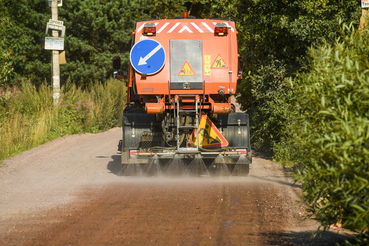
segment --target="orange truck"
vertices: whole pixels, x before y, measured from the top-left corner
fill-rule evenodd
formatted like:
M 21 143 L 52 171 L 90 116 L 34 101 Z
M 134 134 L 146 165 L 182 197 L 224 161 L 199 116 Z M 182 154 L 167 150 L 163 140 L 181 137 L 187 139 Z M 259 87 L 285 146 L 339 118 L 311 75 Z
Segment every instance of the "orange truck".
M 180 16 L 173 19 L 149 20 L 137 21 L 132 36 L 132 47 L 130 53 L 130 63 L 128 71 L 127 92 L 127 102 L 123 109 L 123 137 L 118 146 L 121 153 L 121 161 L 124 166 L 123 170 L 133 170 L 132 164 L 144 171 L 151 159 L 159 162 L 160 170 L 164 171 L 170 166 L 174 159 L 182 161 L 185 171 L 195 159 L 201 158 L 208 172 L 213 167 L 219 165 L 226 166 L 229 174 L 247 176 L 252 161 L 250 140 L 249 117 L 245 112 L 236 112 L 235 106 L 231 101 L 231 97 L 236 93 L 237 83 L 242 77 L 242 58 L 238 53 L 237 32 L 234 21 L 221 19 L 197 19 L 185 12 Z M 118 72 L 121 68 L 121 61 L 119 56 L 114 56 L 113 61 L 113 69 Z

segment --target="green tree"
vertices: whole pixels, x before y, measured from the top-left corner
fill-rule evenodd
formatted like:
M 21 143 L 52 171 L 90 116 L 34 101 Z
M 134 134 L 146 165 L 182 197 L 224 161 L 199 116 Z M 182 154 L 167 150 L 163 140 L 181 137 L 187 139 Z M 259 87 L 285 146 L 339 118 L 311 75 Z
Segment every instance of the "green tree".
M 112 55 L 123 54 L 123 66 L 128 67 L 128 55 L 130 48 L 130 41 L 135 21 L 143 19 L 171 18 L 188 9 L 183 4 L 191 1 L 175 1 L 171 0 L 163 1 L 156 0 L 152 1 L 144 0 L 65 0 L 62 7 L 59 7 L 59 19 L 63 20 L 66 27 L 65 45 L 67 64 L 61 66 L 62 81 L 69 79 L 78 85 L 86 85 L 92 81 L 104 81 L 111 76 L 112 71 L 111 64 Z M 44 38 L 50 34 L 45 34 L 45 25 L 51 17 L 51 10 L 46 1 L 42 0 L 29 1 L 21 0 L 15 2 L 11 0 L 1 0 L 0 5 L 1 18 L 6 18 L 1 24 L 0 31 L 4 41 L 1 45 L 3 50 L 12 50 L 12 63 L 13 73 L 9 74 L 8 83 L 14 83 L 27 76 L 34 84 L 40 84 L 47 79 L 50 84 L 51 72 L 51 52 L 44 49 Z
M 66 50 L 67 64 L 61 67 L 62 74 L 65 80 L 68 76 L 74 83 L 82 85 L 87 84 L 91 81 L 103 81 L 110 77 L 112 73 L 111 60 L 114 55 L 121 55 L 122 59 L 122 66 L 128 68 L 129 59 L 128 55 L 131 47 L 131 35 L 134 29 L 134 25 L 137 20 L 163 18 L 172 18 L 187 9 L 180 2 L 171 0 L 163 1 L 156 0 L 152 1 L 146 1 L 112 0 L 108 1 L 92 0 L 67 0 L 60 9 L 60 19 L 63 20 L 67 28 L 67 34 L 65 42 Z
M 303 66 L 307 62 L 305 58 L 308 54 L 308 48 L 312 45 L 318 44 L 327 39 L 334 38 L 338 25 L 338 20 L 341 19 L 345 22 L 358 21 L 360 12 L 360 7 L 356 0 L 341 1 L 325 0 L 292 1 L 280 0 L 268 0 L 264 1 L 245 0 L 237 2 L 237 10 L 231 13 L 236 21 L 239 33 L 239 41 L 240 51 L 245 61 L 244 78 L 239 85 L 240 96 L 238 100 L 251 117 L 252 139 L 256 148 L 268 151 L 272 151 L 273 146 L 279 143 L 284 134 L 283 130 L 291 117 L 290 113 L 291 107 L 290 100 L 295 96 L 290 91 L 284 79 L 288 78 L 295 78 L 300 72 L 304 72 Z
M 18 81 L 23 77 L 27 77 L 31 79 L 36 83 L 41 83 L 45 78 L 50 77 L 50 55 L 44 50 L 43 46 L 45 34 L 45 25 L 48 20 L 50 13 L 46 3 L 42 0 L 29 1 L 23 0 L 18 1 L 4 0 L 0 6 L 3 18 L 6 18 L 1 27 L 3 42 L 3 48 L 7 50 L 12 50 L 12 66 L 14 70 L 9 79 L 8 83 L 14 83 Z
M 2 42 L 0 42 L 0 86 L 5 85 L 7 85 L 9 81 L 13 71 L 12 62 L 11 60 L 12 56 L 12 50 L 6 50 L 2 44 Z
M 330 224 L 341 223 L 346 228 L 363 233 L 358 245 L 368 245 L 369 213 L 369 143 L 369 83 L 368 76 L 369 66 L 368 61 L 369 49 L 367 45 L 369 38 L 369 32 L 359 35 L 353 26 L 343 24 L 342 37 L 336 39 L 334 43 L 326 42 L 321 46 L 309 50 L 311 70 L 290 83 L 294 93 L 300 96 L 296 98 L 297 117 L 293 121 L 290 129 L 294 136 L 290 140 L 298 160 L 304 164 L 304 173 L 299 176 L 301 181 L 305 200 L 311 205 L 311 210 L 324 227 L 328 228 Z
M 2 39 L 0 42 L 0 86 L 6 85 L 9 83 L 10 79 L 12 76 L 13 70 L 14 70 L 12 62 L 12 50 L 7 48 Z M 4 23 L 6 23 L 7 19 L 6 17 L 2 17 L 1 19 L 0 17 L 0 36 L 1 36 L 5 35 L 4 30 Z

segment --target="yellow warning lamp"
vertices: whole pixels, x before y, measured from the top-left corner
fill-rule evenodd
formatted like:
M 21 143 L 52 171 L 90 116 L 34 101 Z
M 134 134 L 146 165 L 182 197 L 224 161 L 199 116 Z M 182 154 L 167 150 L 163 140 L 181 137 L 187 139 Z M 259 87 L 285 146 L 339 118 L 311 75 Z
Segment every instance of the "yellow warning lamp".
M 217 23 L 215 26 L 214 32 L 215 36 L 227 36 L 228 32 L 228 26 L 224 23 Z
M 142 30 L 142 34 L 146 36 L 156 36 L 156 27 L 154 23 L 145 23 L 145 24 Z
M 182 12 L 182 18 L 184 19 L 189 18 L 189 12 Z

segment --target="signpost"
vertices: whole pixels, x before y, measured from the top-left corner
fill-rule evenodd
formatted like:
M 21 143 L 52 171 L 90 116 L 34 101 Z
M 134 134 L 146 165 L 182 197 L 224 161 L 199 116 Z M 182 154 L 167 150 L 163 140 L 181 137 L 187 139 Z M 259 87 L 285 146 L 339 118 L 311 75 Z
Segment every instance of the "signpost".
M 52 50 L 52 71 L 53 91 L 53 95 L 54 103 L 58 103 L 60 95 L 60 73 L 59 54 L 59 50 L 64 50 L 64 44 L 65 26 L 63 26 L 63 21 L 58 21 L 58 7 L 62 6 L 62 0 L 49 0 L 49 5 L 51 8 L 52 13 L 52 17 L 47 24 L 46 29 L 46 33 L 48 33 L 50 28 L 52 31 L 52 37 L 45 37 L 45 50 Z M 59 32 L 61 32 L 61 37 L 59 37 Z
M 57 0 L 57 4 L 59 4 L 56 6 L 61 7 L 62 5 L 62 0 Z M 53 0 L 49 0 L 48 3 L 49 3 L 49 7 L 52 7 L 52 1 L 55 1 Z
M 50 20 L 47 24 L 46 28 L 46 32 L 44 33 L 48 33 L 50 29 L 51 30 L 54 30 L 59 31 L 60 36 L 63 37 L 64 37 L 65 33 L 65 26 L 59 24 L 59 23 L 57 25 L 55 21 Z M 63 23 L 61 20 L 60 22 Z
M 364 8 L 369 8 L 369 0 L 361 0 L 361 7 Z
M 63 21 L 51 19 L 49 19 L 49 24 L 60 25 L 58 26 L 63 26 L 64 22 L 63 24 Z
M 143 75 L 150 75 L 154 74 L 158 72 L 163 68 L 165 61 L 166 54 L 164 49 L 162 45 L 155 40 L 147 39 L 146 40 L 142 40 L 136 43 L 132 48 L 130 54 L 130 60 L 132 65 L 137 72 Z
M 46 37 L 45 40 L 45 49 L 48 50 L 64 50 L 64 38 L 54 37 Z
M 367 26 L 368 12 L 366 8 L 369 8 L 369 0 L 361 0 L 362 14 L 360 22 L 359 30 L 358 28 L 359 33 L 363 33 L 365 30 Z

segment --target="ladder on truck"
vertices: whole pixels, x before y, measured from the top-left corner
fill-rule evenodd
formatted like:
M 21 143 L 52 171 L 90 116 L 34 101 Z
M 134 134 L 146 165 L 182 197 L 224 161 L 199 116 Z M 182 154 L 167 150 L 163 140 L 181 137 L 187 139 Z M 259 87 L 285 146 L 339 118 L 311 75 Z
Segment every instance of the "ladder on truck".
M 201 106 L 199 101 L 196 97 L 196 95 L 178 95 L 178 100 L 176 101 L 175 114 L 177 130 L 177 153 L 184 154 L 195 154 L 200 152 L 199 149 L 199 140 L 198 136 L 199 132 L 198 133 L 199 121 L 199 116 L 201 113 Z M 180 130 L 183 129 L 196 129 L 196 147 L 180 147 Z M 187 126 L 181 126 L 180 123 L 180 116 L 182 115 L 186 116 L 188 114 L 192 114 L 190 113 L 195 113 L 195 125 Z M 181 109 L 180 107 L 180 103 L 183 99 L 190 99 L 194 100 L 195 104 L 195 109 Z

